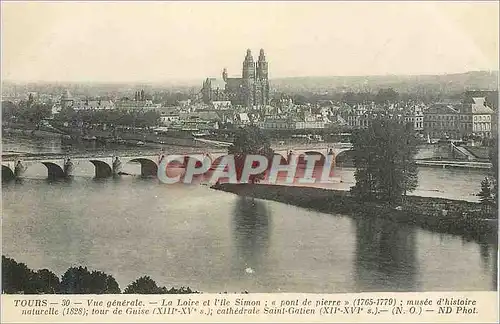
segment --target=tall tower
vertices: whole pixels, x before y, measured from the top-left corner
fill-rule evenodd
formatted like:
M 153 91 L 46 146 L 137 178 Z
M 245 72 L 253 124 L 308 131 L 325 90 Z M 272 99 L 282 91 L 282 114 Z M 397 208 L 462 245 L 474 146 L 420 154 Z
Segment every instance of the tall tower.
M 267 80 L 268 78 L 268 64 L 266 61 L 265 54 L 263 49 L 260 49 L 260 53 L 258 58 L 257 67 L 257 79 L 263 80 Z
M 252 55 L 250 49 L 247 49 L 246 56 L 244 62 L 243 61 L 242 78 L 243 79 L 242 88 L 240 94 L 241 101 L 248 107 L 252 107 L 255 103 L 254 102 L 254 94 L 255 72 L 255 66 Z
M 255 68 L 253 58 L 250 49 L 247 49 L 246 55 L 245 59 L 243 63 L 242 76 L 243 79 L 254 79 L 255 77 Z
M 224 68 L 222 73 L 222 77 L 225 83 L 226 82 L 227 82 L 228 75 L 227 70 L 228 69 Z
M 255 90 L 255 101 L 256 105 L 263 106 L 268 105 L 269 99 L 269 92 L 268 69 L 268 64 L 266 60 L 264 50 L 260 49 L 258 60 L 256 64 L 256 76 L 257 78 Z

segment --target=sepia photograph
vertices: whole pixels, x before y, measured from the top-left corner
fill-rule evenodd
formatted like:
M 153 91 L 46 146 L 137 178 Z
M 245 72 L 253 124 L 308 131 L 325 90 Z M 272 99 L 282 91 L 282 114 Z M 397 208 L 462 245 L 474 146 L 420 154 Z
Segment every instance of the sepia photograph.
M 498 163 L 499 3 L 495 1 L 443 2 L 379 1 L 219 1 L 91 1 L 2 1 L 1 5 L 2 239 L 2 295 L 155 295 L 246 294 L 329 294 L 459 292 L 458 298 L 447 297 L 442 306 L 461 305 L 457 314 L 475 313 L 466 292 L 498 292 Z M 309 314 L 290 301 L 263 310 L 264 314 Z M 39 315 L 40 303 L 28 301 L 26 315 Z M 255 303 L 237 298 L 232 312 Z M 139 315 L 143 311 L 132 307 L 126 314 Z

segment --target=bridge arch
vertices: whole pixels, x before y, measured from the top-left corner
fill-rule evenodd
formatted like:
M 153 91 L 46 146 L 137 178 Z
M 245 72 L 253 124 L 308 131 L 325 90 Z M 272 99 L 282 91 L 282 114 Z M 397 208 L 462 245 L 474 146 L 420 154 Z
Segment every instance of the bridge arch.
M 346 150 L 341 150 L 337 152 L 336 153 L 335 159 L 335 163 L 338 164 L 342 165 L 346 163 L 352 163 L 354 154 L 354 150 L 350 149 L 344 149 Z
M 113 173 L 111 166 L 107 163 L 103 161 L 99 160 L 90 160 L 90 161 L 95 167 L 95 177 L 98 178 L 104 178 L 111 177 Z
M 66 178 L 66 175 L 62 167 L 57 164 L 53 162 L 40 162 L 47 168 L 48 174 L 48 178 L 51 179 L 57 179 Z
M 158 172 L 158 166 L 156 162 L 150 159 L 146 158 L 135 158 L 130 160 L 129 159 L 128 163 L 132 162 L 133 163 L 140 163 L 141 167 L 141 176 L 144 177 L 156 177 Z
M 313 156 L 320 156 L 320 157 L 319 161 L 316 161 L 315 165 L 324 165 L 324 164 L 326 160 L 326 155 L 321 152 L 317 151 L 305 151 L 299 155 L 298 164 L 306 164 L 307 162 L 305 159 L 305 157 L 310 155 Z
M 9 181 L 15 179 L 15 175 L 11 168 L 7 166 L 3 165 L 2 166 L 2 182 L 7 181 Z

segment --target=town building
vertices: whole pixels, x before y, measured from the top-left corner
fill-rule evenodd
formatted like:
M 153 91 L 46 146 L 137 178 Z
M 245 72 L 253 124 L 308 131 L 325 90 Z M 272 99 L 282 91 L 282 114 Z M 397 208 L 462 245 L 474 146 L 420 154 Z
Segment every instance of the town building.
M 72 108 L 75 110 L 110 110 L 115 109 L 115 105 L 114 104 L 111 100 L 91 99 L 86 99 L 82 100 L 74 101 L 73 104 Z
M 460 118 L 460 130 L 463 136 L 475 136 L 483 138 L 491 138 L 493 133 L 493 127 L 492 123 L 495 115 L 493 109 L 489 107 L 485 97 L 465 98 L 461 107 Z
M 289 118 L 266 116 L 260 126 L 262 128 L 268 130 L 278 130 L 291 129 L 292 127 L 292 120 Z
M 160 121 L 161 125 L 165 126 L 169 126 L 173 124 L 178 123 L 180 119 L 180 115 L 178 109 L 175 107 L 163 107 L 155 110 L 160 114 Z
M 420 104 L 418 104 L 410 107 L 406 107 L 408 108 L 404 110 L 404 121 L 412 125 L 414 130 L 421 135 L 424 130 L 424 105 Z
M 115 104 L 116 108 L 122 110 L 152 110 L 157 109 L 161 107 L 161 104 L 155 104 L 150 100 L 131 100 L 127 98 L 123 98 L 121 99 L 116 101 Z
M 499 95 L 498 90 L 468 90 L 464 92 L 463 97 L 463 101 L 469 101 L 473 98 L 485 98 L 486 105 L 492 109 L 493 111 L 497 111 L 498 109 L 498 103 Z
M 437 103 L 430 106 L 423 114 L 424 133 L 431 139 L 439 139 L 443 138 L 454 139 L 460 139 L 461 135 L 459 127 L 460 121 L 460 114 L 459 110 L 452 106 L 444 103 Z
M 59 100 L 54 103 L 52 107 L 52 114 L 56 114 L 65 109 L 72 109 L 76 111 L 83 110 L 110 110 L 115 109 L 115 105 L 113 101 L 108 99 L 91 99 L 87 98 L 83 99 L 73 97 L 67 89 L 61 96 Z
M 216 110 L 230 110 L 232 107 L 231 101 L 214 101 L 210 103 L 210 108 Z

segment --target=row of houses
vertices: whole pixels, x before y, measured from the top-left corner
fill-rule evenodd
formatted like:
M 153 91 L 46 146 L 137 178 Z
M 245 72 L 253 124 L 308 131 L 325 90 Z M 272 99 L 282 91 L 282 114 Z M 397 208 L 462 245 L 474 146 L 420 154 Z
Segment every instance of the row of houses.
M 309 114 L 302 118 L 296 115 L 282 114 L 283 115 L 267 114 L 262 111 L 254 111 L 240 112 L 231 109 L 219 110 L 215 110 L 210 107 L 205 107 L 192 111 L 180 111 L 174 107 L 156 109 L 160 114 L 161 125 L 175 129 L 180 128 L 188 128 L 187 125 L 192 126 L 195 122 L 199 124 L 199 129 L 206 129 L 207 125 L 212 125 L 206 121 L 213 122 L 213 129 L 217 129 L 225 125 L 231 124 L 234 128 L 251 124 L 256 125 L 262 128 L 271 130 L 296 129 L 317 129 L 324 128 L 332 123 L 329 119 L 322 116 L 317 116 Z
M 340 115 L 346 125 L 356 128 L 359 127 L 367 127 L 372 119 L 381 114 L 389 114 L 406 122 L 411 124 L 416 132 L 431 138 L 441 138 L 460 139 L 469 135 L 485 138 L 489 138 L 493 137 L 497 126 L 497 116 L 496 111 L 492 109 L 486 101 L 486 97 L 471 97 L 458 102 L 440 102 L 429 105 L 422 104 L 404 105 L 404 107 L 396 105 L 388 107 L 382 107 L 369 105 L 365 105 L 340 109 Z
M 424 114 L 424 131 L 432 138 L 438 138 L 447 137 L 457 139 L 471 135 L 486 138 L 492 138 L 497 129 L 497 115 L 495 111 L 487 105 L 484 97 L 472 98 L 469 101 L 456 105 L 450 104 L 436 104 L 431 106 Z
M 496 131 L 497 123 L 496 111 L 480 92 L 475 92 L 460 101 L 439 102 L 432 104 L 427 104 L 409 101 L 392 103 L 383 105 L 372 103 L 349 105 L 345 103 L 332 103 L 324 106 L 314 105 L 295 105 L 290 99 L 276 106 L 267 105 L 258 109 L 239 107 L 233 107 L 230 101 L 213 101 L 208 104 L 187 100 L 174 107 L 163 107 L 159 104 L 155 104 L 150 100 L 131 100 L 126 98 L 115 101 L 98 99 L 94 100 L 73 98 L 67 91 L 53 107 L 53 114 L 70 107 L 75 110 L 91 110 L 112 109 L 135 110 L 154 110 L 159 113 L 161 126 L 176 129 L 210 130 L 224 127 L 230 124 L 234 126 L 243 126 L 249 124 L 253 124 L 265 129 L 273 130 L 296 129 L 319 129 L 337 125 L 353 128 L 360 128 L 367 127 L 376 116 L 387 115 L 397 118 L 412 125 L 415 131 L 423 136 L 433 138 L 447 138 L 458 139 L 471 135 L 490 139 Z

